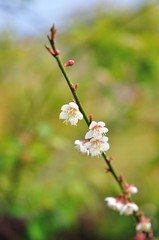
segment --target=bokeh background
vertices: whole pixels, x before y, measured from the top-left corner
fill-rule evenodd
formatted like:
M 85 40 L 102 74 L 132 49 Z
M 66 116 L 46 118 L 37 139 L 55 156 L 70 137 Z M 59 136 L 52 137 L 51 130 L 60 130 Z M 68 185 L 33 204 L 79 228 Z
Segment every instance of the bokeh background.
M 139 188 L 139 192 L 133 199 L 152 221 L 155 235 L 159 236 L 159 195 L 158 191 L 159 181 L 159 85 L 159 1 L 135 1 L 131 0 L 111 1 L 66 1 L 62 0 L 56 1 L 19 0 L 11 1 L 0 2 L 0 150 L 0 239 L 63 240 L 105 240 L 125 240 L 132 239 L 135 234 L 134 223 L 131 217 L 121 216 L 107 208 L 104 202 L 105 197 L 119 195 L 119 190 L 117 185 L 110 175 L 105 173 L 105 165 L 102 158 L 94 158 L 83 156 L 74 149 L 73 143 L 75 139 L 82 139 L 87 131 L 86 124 L 82 120 L 77 127 L 71 126 L 65 126 L 59 118 L 60 107 L 72 100 L 72 96 L 55 62 L 44 48 L 51 25 L 55 23 L 58 29 L 57 46 L 61 51 L 61 58 L 65 62 L 69 59 L 74 59 L 76 64 L 67 71 L 72 81 L 79 84 L 78 92 L 87 114 L 93 113 L 95 121 L 105 121 L 109 130 L 108 135 L 111 148 L 107 154 L 113 157 L 113 163 L 117 171 L 125 177 L 129 183 L 133 183 Z

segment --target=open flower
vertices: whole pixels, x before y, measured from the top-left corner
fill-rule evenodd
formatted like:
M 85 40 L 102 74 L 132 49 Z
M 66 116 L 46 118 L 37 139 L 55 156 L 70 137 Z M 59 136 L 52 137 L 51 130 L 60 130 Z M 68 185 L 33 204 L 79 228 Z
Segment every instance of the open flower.
M 142 217 L 144 218 L 141 218 L 140 222 L 136 225 L 136 230 L 138 231 L 142 231 L 149 232 L 151 229 L 151 224 L 150 219 L 146 218 Z
M 134 213 L 132 212 L 138 211 L 139 208 L 138 207 L 135 203 L 131 202 L 127 202 L 129 203 L 124 204 L 120 211 L 120 214 L 123 215 L 130 215 Z
M 64 119 L 65 121 L 63 122 L 68 123 L 70 123 L 72 125 L 76 125 L 78 121 L 78 120 L 82 120 L 83 119 L 83 115 L 82 114 L 79 110 L 79 109 L 78 105 L 74 102 L 71 102 L 68 104 L 63 105 L 61 109 L 62 111 L 59 116 L 60 119 Z
M 86 146 L 89 151 L 90 155 L 93 156 L 98 156 L 102 154 L 100 153 L 107 151 L 110 147 L 107 141 L 108 141 L 108 138 L 104 136 L 105 137 L 101 137 L 100 139 L 93 138 L 92 137 L 90 141 L 86 143 Z
M 108 132 L 108 130 L 105 126 L 105 123 L 100 121 L 101 122 L 98 122 L 92 121 L 89 127 L 90 131 L 87 132 L 85 136 L 85 139 L 89 139 L 94 138 L 98 139 L 102 137 L 103 135 L 104 134 Z
M 76 140 L 75 143 L 75 148 L 81 152 L 82 153 L 87 153 L 85 154 L 89 155 L 89 150 L 87 148 L 86 142 L 87 144 L 87 142 L 83 140 Z
M 122 201 L 120 199 L 112 197 L 109 197 L 105 198 L 105 200 L 107 204 L 108 207 L 116 211 L 120 211 L 122 209 L 123 205 Z

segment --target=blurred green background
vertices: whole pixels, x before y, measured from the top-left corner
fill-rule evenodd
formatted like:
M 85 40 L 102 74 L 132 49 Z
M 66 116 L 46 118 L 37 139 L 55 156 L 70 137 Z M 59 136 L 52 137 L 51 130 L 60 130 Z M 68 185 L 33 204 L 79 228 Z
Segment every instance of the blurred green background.
M 104 202 L 105 197 L 119 195 L 119 190 L 111 175 L 105 173 L 105 165 L 102 158 L 93 158 L 82 155 L 75 150 L 73 143 L 75 139 L 83 139 L 88 127 L 82 120 L 77 127 L 64 125 L 59 119 L 60 107 L 72 100 L 72 96 L 55 62 L 44 48 L 44 43 L 47 43 L 46 33 L 41 37 L 17 39 L 13 31 L 9 33 L 4 30 L 0 35 L 0 167 L 0 239 L 40 239 L 61 240 L 65 239 L 90 240 L 125 240 L 132 239 L 135 234 L 133 218 L 121 216 L 107 208 Z M 73 82 L 79 84 L 78 94 L 88 115 L 93 113 L 95 121 L 104 121 L 109 129 L 108 133 L 110 148 L 108 155 L 113 157 L 113 164 L 119 173 L 123 175 L 129 183 L 133 183 L 139 188 L 139 192 L 133 199 L 152 221 L 155 235 L 159 235 L 159 195 L 158 191 L 159 181 L 159 27 L 159 5 L 144 5 L 137 9 L 124 11 L 116 10 L 105 13 L 101 11 L 93 11 L 90 20 L 77 18 L 70 27 L 57 35 L 57 46 L 61 51 L 61 58 L 65 62 L 69 59 L 74 59 L 76 64 L 67 71 Z

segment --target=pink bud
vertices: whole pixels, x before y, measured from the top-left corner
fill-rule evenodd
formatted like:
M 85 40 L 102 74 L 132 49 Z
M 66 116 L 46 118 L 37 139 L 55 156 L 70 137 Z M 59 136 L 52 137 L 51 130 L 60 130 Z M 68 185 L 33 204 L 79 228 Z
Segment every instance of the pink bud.
M 138 233 L 135 237 L 134 240 L 145 240 L 146 239 L 146 235 L 145 234 L 141 232 L 142 233 Z
M 111 157 L 109 157 L 108 160 L 110 162 L 112 162 L 113 158 Z
M 73 83 L 71 86 L 73 91 L 75 91 L 75 85 Z
M 54 52 L 54 56 L 56 56 L 60 54 L 60 50 L 56 49 Z
M 75 90 L 79 89 L 78 88 L 78 83 L 76 83 L 75 86 Z
M 91 123 L 93 120 L 93 114 L 90 114 L 89 117 Z
M 134 185 L 126 183 L 125 186 L 125 191 L 128 193 L 132 194 L 136 194 L 138 191 L 137 187 L 134 186 Z
M 64 67 L 66 67 L 74 65 L 75 61 L 74 63 L 74 60 L 68 60 L 64 65 Z

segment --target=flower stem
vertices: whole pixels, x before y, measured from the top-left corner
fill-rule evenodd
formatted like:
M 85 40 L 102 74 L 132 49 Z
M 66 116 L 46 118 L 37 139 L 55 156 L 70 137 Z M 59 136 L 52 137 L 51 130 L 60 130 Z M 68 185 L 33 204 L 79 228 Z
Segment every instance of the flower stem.
M 112 173 L 110 174 L 112 174 L 114 178 L 117 182 L 119 186 L 123 193 L 124 189 L 121 179 L 120 178 L 120 176 L 119 178 L 115 171 L 110 162 L 110 161 L 107 157 L 105 153 L 103 151 L 102 155 L 108 167 L 108 171 Z
M 72 86 L 74 86 L 73 85 L 69 77 L 68 76 L 63 64 L 62 63 L 61 59 L 60 59 L 59 55 L 54 55 L 53 57 L 55 58 L 60 69 L 70 89 L 75 100 L 79 107 L 79 109 L 83 115 L 85 121 L 88 127 L 89 127 L 90 123 L 90 121 L 86 114 L 84 109 L 77 94 L 77 93 Z M 122 192 L 124 191 L 123 183 L 116 173 L 116 172 L 113 167 L 109 160 L 104 152 L 103 151 L 102 156 L 108 167 L 108 171 L 112 174 L 114 178 L 117 182 Z M 51 45 L 54 52 L 56 52 L 55 42 L 54 41 L 50 41 L 50 38 L 49 40 Z
M 79 98 L 74 88 L 73 89 L 73 85 L 70 80 L 65 69 L 59 56 L 57 55 L 58 56 L 54 56 L 62 73 L 69 87 L 76 102 L 79 107 L 80 112 L 82 113 L 84 118 L 87 125 L 88 126 L 90 125 L 90 121 L 87 116 L 83 108 Z M 56 51 L 55 44 L 55 43 L 51 41 L 51 43 L 50 41 L 52 47 L 54 51 Z

